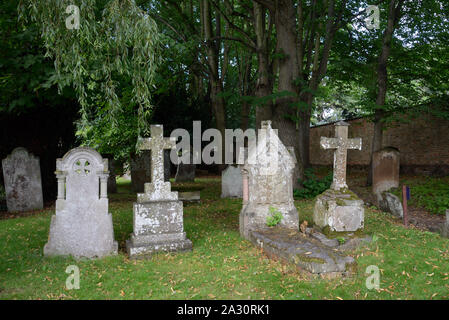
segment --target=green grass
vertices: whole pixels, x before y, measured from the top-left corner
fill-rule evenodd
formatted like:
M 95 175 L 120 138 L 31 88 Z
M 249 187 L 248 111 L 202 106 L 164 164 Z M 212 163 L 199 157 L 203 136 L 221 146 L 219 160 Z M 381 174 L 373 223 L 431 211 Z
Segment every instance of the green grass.
M 434 177 L 428 177 L 416 176 L 414 177 L 408 177 L 404 179 L 401 179 L 401 186 L 404 184 L 410 187 L 411 193 L 411 198 L 409 201 L 410 206 L 421 207 L 433 214 L 444 214 L 449 208 L 449 176 L 440 178 Z M 402 199 L 402 188 L 393 190 L 393 193 Z
M 286 265 L 267 259 L 259 250 L 238 235 L 238 217 L 241 206 L 241 199 L 220 199 L 220 181 L 212 179 L 198 179 L 192 185 L 204 187 L 201 192 L 202 202 L 184 205 L 185 230 L 194 247 L 193 252 L 174 254 L 157 254 L 149 260 L 137 261 L 129 260 L 124 251 L 125 242 L 132 230 L 132 204 L 136 195 L 129 192 L 129 183 L 119 182 L 118 194 L 110 195 L 110 211 L 113 216 L 115 237 L 119 243 L 119 255 L 97 260 L 84 260 L 76 261 L 70 258 L 45 258 L 42 254 L 43 247 L 47 240 L 51 216 L 55 208 L 48 208 L 28 217 L 0 221 L 0 299 L 432 299 L 449 299 L 449 241 L 436 234 L 404 228 L 387 215 L 370 209 L 366 209 L 366 232 L 375 235 L 376 240 L 367 248 L 361 249 L 354 254 L 358 262 L 357 273 L 351 278 L 327 280 L 307 276 Z M 365 285 L 366 278 L 365 271 L 369 265 L 376 265 L 381 269 L 380 290 L 368 290 Z M 65 271 L 68 265 L 78 265 L 81 275 L 79 290 L 66 290 L 65 285 L 67 275 Z M 301 220 L 312 222 L 313 200 L 296 201 Z

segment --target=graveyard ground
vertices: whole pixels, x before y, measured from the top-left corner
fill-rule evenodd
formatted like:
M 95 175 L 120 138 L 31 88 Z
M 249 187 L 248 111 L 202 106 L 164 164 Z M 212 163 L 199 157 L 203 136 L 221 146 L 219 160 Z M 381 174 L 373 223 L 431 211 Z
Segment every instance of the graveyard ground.
M 449 299 L 449 240 L 441 238 L 438 234 L 420 230 L 414 227 L 404 228 L 399 221 L 371 207 L 366 209 L 365 232 L 374 236 L 373 243 L 355 252 L 358 264 L 356 273 L 353 277 L 327 280 L 314 277 L 301 273 L 289 266 L 267 259 L 259 250 L 238 235 L 238 217 L 241 206 L 241 199 L 220 199 L 220 178 L 200 178 L 193 184 L 173 184 L 180 189 L 201 188 L 201 203 L 188 204 L 184 206 L 185 230 L 194 247 L 193 252 L 173 254 L 159 254 L 148 260 L 130 261 L 124 251 L 125 243 L 132 231 L 132 204 L 136 197 L 130 190 L 129 183 L 121 181 L 118 187 L 119 193 L 110 195 L 110 211 L 113 216 L 115 237 L 119 244 L 119 255 L 98 260 L 74 260 L 70 258 L 43 258 L 42 248 L 47 241 L 51 215 L 55 214 L 53 206 L 27 216 L 0 220 L 0 299 Z M 364 270 L 371 265 L 379 266 L 381 273 L 379 290 L 368 290 L 365 285 L 367 277 Z M 66 290 L 65 283 L 68 276 L 65 272 L 68 265 L 77 265 L 80 270 L 80 290 Z M 296 204 L 302 221 L 312 222 L 313 200 L 297 200 Z

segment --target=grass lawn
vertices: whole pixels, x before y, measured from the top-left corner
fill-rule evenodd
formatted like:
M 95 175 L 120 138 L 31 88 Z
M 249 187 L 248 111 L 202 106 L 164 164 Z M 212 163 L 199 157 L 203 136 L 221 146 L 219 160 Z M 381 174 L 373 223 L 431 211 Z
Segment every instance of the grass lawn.
M 400 223 L 382 212 L 370 209 L 366 210 L 366 232 L 374 236 L 375 241 L 367 247 L 356 252 L 358 267 L 356 275 L 350 278 L 327 280 L 307 276 L 286 265 L 267 259 L 259 250 L 239 236 L 238 223 L 241 200 L 220 199 L 220 179 L 196 179 L 195 188 L 201 187 L 201 203 L 184 205 L 185 230 L 194 247 L 193 252 L 176 254 L 157 254 L 149 260 L 139 261 L 129 260 L 124 250 L 125 242 L 132 231 L 132 204 L 137 197 L 129 191 L 129 184 L 119 180 L 118 193 L 110 195 L 110 211 L 113 216 L 115 237 L 119 244 L 119 255 L 98 260 L 76 260 L 69 258 L 44 258 L 42 254 L 48 235 L 50 218 L 54 213 L 54 208 L 48 208 L 30 217 L 0 220 L 0 299 L 449 299 L 449 240 L 441 238 L 438 234 L 403 228 Z M 367 275 L 364 270 L 371 265 L 377 265 L 381 269 L 380 290 L 368 290 L 365 285 Z M 68 275 L 64 272 L 69 265 L 77 265 L 80 270 L 80 290 L 66 290 L 65 285 Z M 301 220 L 312 222 L 313 200 L 296 201 Z M 187 188 L 185 183 L 180 188 Z

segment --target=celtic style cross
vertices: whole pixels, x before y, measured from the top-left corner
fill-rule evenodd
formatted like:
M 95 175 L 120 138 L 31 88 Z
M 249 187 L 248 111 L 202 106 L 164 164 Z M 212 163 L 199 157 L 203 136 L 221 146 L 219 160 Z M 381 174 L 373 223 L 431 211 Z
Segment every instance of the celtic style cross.
M 349 124 L 343 121 L 341 121 L 335 124 L 335 138 L 321 137 L 320 143 L 321 149 L 336 149 L 334 152 L 333 177 L 333 181 L 330 189 L 338 190 L 343 189 L 348 187 L 346 183 L 347 152 L 348 149 L 353 149 L 362 150 L 362 138 L 348 139 L 348 128 Z

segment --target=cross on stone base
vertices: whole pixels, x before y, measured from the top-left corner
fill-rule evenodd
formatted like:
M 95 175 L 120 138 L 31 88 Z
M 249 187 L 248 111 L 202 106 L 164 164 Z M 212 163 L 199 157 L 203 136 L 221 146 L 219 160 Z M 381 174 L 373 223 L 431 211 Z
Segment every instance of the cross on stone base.
M 348 188 L 346 181 L 347 153 L 347 149 L 353 149 L 362 150 L 362 139 L 360 138 L 348 139 L 348 128 L 349 124 L 343 121 L 335 123 L 335 138 L 321 137 L 320 143 L 321 149 L 336 149 L 334 152 L 333 177 L 333 181 L 330 189 L 338 190 Z
M 163 125 L 151 125 L 150 130 L 151 134 L 151 138 L 138 138 L 137 148 L 140 150 L 151 150 L 151 183 L 145 183 L 144 188 L 144 194 L 138 194 L 138 202 L 165 200 L 178 200 L 178 192 L 171 192 L 171 186 L 170 182 L 164 182 L 164 149 L 174 149 L 176 146 L 176 137 L 164 138 L 163 135 Z

